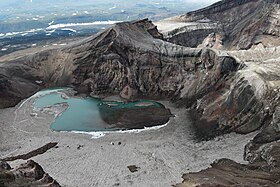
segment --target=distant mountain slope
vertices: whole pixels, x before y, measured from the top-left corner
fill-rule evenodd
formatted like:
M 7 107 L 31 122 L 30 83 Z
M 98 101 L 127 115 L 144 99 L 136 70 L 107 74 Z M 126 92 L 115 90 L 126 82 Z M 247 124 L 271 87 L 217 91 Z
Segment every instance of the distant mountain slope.
M 187 22 L 196 23 L 197 27 L 192 26 L 192 29 L 188 26 L 174 30 L 168 33 L 167 36 L 168 41 L 181 44 L 181 45 L 190 46 L 188 39 L 194 33 L 200 32 L 200 34 L 195 36 L 198 37 L 197 42 L 190 47 L 194 47 L 202 43 L 202 42 L 209 34 L 213 33 L 222 38 L 222 42 L 223 48 L 230 49 L 248 49 L 261 43 L 265 47 L 277 46 L 280 42 L 280 24 L 279 20 L 280 16 L 280 1 L 274 0 L 223 0 L 205 8 L 195 11 L 190 12 L 184 15 L 172 18 L 171 20 L 179 22 Z M 213 28 L 213 24 L 215 24 L 216 28 Z M 208 25 L 211 25 L 211 29 L 209 29 Z

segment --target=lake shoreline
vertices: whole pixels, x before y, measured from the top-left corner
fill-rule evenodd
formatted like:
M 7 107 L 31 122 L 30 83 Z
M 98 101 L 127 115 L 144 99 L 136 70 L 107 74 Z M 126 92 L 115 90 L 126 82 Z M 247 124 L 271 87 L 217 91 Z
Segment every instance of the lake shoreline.
M 172 115 L 169 109 L 165 108 L 165 106 L 161 104 L 151 100 L 127 101 L 121 101 L 115 96 L 111 96 L 111 101 L 93 98 L 84 96 L 85 97 L 75 95 L 76 91 L 70 88 L 56 88 L 58 89 L 45 90 L 35 93 L 30 99 L 34 98 L 33 106 L 36 113 L 39 111 L 51 113 L 54 113 L 56 117 L 51 126 L 51 129 L 58 132 L 65 131 L 86 132 L 121 131 L 139 129 L 143 129 L 151 127 L 163 125 L 167 123 Z

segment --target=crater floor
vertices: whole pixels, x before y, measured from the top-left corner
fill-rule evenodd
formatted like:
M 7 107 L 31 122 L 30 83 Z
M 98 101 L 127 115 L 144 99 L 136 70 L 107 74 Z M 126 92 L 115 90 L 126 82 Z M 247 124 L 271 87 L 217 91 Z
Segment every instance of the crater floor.
M 181 177 L 185 172 L 197 171 L 207 168 L 214 160 L 222 158 L 228 158 L 238 162 L 243 162 L 242 154 L 245 144 L 254 137 L 255 134 L 239 135 L 234 133 L 222 136 L 209 141 L 196 143 L 193 138 L 193 134 L 191 130 L 191 123 L 188 117 L 188 111 L 183 108 L 175 108 L 168 102 L 162 102 L 166 107 L 170 108 L 172 113 L 177 116 L 171 119 L 167 126 L 157 130 L 153 130 L 136 133 L 112 133 L 98 139 L 92 139 L 90 135 L 56 132 L 51 132 L 50 126 L 55 117 L 55 114 L 43 113 L 39 113 L 37 117 L 32 117 L 33 109 L 32 105 L 32 100 L 27 100 L 13 108 L 3 109 L 0 110 L 0 128 L 2 129 L 0 139 L 1 143 L 0 148 L 0 158 L 27 153 L 50 142 L 58 142 L 58 146 L 32 158 L 34 161 L 39 162 L 47 173 L 51 173 L 58 182 L 63 186 L 155 186 L 170 186 L 181 181 Z M 25 161 L 20 160 L 10 162 L 12 167 Z M 135 164 L 136 170 L 129 171 Z

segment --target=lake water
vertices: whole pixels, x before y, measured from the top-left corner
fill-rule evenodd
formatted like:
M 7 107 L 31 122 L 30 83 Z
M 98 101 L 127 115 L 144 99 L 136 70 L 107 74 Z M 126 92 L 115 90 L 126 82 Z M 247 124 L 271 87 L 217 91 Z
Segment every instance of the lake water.
M 79 97 L 67 97 L 64 92 L 64 89 L 58 89 L 56 90 L 45 90 L 37 93 L 37 97 L 34 104 L 35 108 L 40 110 L 47 107 L 51 107 L 60 104 L 67 104 L 68 107 L 62 114 L 58 116 L 52 124 L 51 129 L 55 131 L 81 131 L 85 132 L 104 131 L 108 131 L 125 130 L 127 129 L 116 128 L 112 127 L 105 122 L 104 121 L 101 116 L 106 116 L 111 115 L 117 110 L 129 108 L 140 108 L 163 107 L 161 104 L 153 101 L 144 100 L 133 102 L 104 101 L 90 97 L 83 98 Z

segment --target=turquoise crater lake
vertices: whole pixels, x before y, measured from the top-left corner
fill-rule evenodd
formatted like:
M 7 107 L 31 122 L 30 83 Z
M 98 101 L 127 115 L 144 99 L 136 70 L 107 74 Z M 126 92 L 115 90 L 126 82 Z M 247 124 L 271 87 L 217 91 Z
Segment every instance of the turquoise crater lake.
M 148 100 L 141 100 L 132 102 L 110 101 L 103 101 L 103 100 L 90 97 L 83 97 L 67 96 L 66 93 L 68 89 L 59 89 L 55 90 L 46 90 L 38 92 L 34 103 L 35 110 L 42 110 L 45 108 L 51 108 L 60 105 L 67 107 L 61 114 L 57 116 L 55 120 L 51 125 L 51 129 L 55 131 L 78 131 L 85 132 L 108 131 L 128 130 L 135 129 L 142 129 L 146 127 L 158 126 L 167 123 L 171 115 L 170 111 L 161 104 L 157 102 Z

